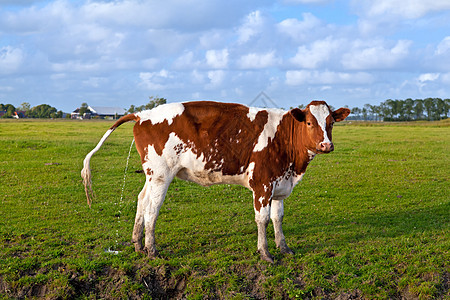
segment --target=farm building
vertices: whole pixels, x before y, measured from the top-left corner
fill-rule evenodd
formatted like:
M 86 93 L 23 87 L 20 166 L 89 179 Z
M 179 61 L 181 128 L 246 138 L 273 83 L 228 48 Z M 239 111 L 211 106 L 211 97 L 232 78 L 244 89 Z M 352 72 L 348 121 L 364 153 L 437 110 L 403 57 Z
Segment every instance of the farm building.
M 82 116 L 79 114 L 80 108 L 78 108 L 71 113 L 71 118 L 74 119 L 89 119 L 95 117 L 96 117 L 104 119 L 116 119 L 126 114 L 126 109 L 117 107 L 96 107 L 88 106 L 88 112 L 84 113 Z

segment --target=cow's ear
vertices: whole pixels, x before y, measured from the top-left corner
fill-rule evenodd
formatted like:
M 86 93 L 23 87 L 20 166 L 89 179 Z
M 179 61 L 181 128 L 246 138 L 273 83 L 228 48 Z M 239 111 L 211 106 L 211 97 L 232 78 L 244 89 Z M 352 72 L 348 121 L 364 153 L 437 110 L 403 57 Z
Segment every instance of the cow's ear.
M 290 110 L 290 114 L 297 120 L 301 122 L 303 122 L 305 119 L 305 115 L 304 111 L 298 108 L 295 108 Z
M 350 113 L 351 112 L 350 109 L 346 108 L 339 108 L 339 109 L 333 112 L 332 111 L 332 115 L 336 122 L 339 122 L 344 120 Z

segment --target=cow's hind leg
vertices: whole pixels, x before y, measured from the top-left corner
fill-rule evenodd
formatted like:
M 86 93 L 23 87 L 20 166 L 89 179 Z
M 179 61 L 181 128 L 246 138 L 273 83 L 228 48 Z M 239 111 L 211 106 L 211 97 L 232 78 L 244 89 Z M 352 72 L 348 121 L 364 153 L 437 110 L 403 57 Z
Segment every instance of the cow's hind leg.
M 132 237 L 132 241 L 135 247 L 135 251 L 138 252 L 143 252 L 143 244 L 142 244 L 144 224 L 144 209 L 145 205 L 144 201 L 146 201 L 146 195 L 148 187 L 147 188 L 148 182 L 148 178 L 143 188 L 138 197 L 137 208 L 134 227 Z
M 271 212 L 271 217 L 274 228 L 276 246 L 280 249 L 281 253 L 294 254 L 294 252 L 287 246 L 286 242 L 285 237 L 282 230 L 282 223 L 284 215 L 284 211 L 283 200 L 274 200 L 272 201 Z
M 165 196 L 168 188 L 174 176 L 160 175 L 162 176 L 153 176 L 151 181 L 149 182 L 146 194 L 145 195 L 147 199 L 144 209 L 145 237 L 145 245 L 144 249 L 147 253 L 149 257 L 155 257 L 157 253 L 155 242 L 155 228 L 160 209 L 164 201 Z

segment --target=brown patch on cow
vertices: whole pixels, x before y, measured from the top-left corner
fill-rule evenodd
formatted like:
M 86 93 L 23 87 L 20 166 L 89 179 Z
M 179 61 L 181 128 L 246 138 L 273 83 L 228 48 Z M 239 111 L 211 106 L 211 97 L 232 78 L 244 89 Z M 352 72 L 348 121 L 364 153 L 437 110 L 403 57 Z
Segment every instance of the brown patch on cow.
M 149 146 L 153 146 L 157 154 L 161 156 L 162 152 L 171 132 L 172 132 L 169 127 L 167 119 L 160 123 L 152 124 L 150 120 L 147 120 L 141 123 L 137 122 L 133 129 L 135 140 L 136 147 L 139 153 L 141 158 L 141 162 L 144 163 L 147 152 Z

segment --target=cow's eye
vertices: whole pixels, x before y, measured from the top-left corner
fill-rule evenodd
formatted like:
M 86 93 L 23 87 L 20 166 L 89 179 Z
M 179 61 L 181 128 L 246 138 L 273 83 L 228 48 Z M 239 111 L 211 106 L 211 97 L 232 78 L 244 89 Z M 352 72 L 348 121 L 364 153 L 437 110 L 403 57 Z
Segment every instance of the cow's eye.
M 311 122 L 307 122 L 307 125 L 310 126 L 311 126 Z

